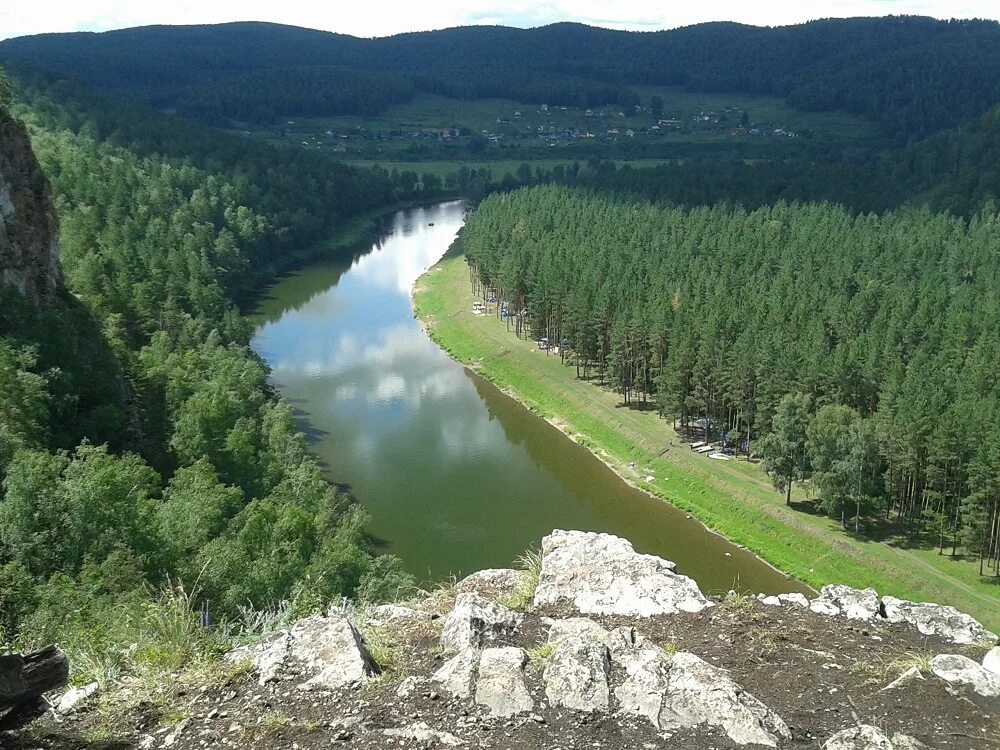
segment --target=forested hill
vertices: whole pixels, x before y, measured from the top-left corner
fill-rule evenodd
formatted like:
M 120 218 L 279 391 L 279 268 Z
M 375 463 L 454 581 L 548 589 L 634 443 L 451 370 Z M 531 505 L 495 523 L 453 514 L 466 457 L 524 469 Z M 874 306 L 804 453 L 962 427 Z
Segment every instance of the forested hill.
M 0 643 L 26 650 L 44 642 L 58 642 L 70 655 L 77 679 L 105 681 L 144 669 L 171 670 L 191 661 L 197 647 L 189 638 L 166 645 L 162 626 L 171 607 L 204 607 L 205 617 L 240 630 L 245 607 L 317 610 L 345 595 L 386 596 L 407 580 L 392 557 L 374 557 L 363 511 L 352 498 L 326 481 L 296 427 L 292 409 L 269 387 L 266 368 L 248 346 L 249 329 L 232 302 L 243 289 L 270 279 L 305 247 L 358 220 L 358 215 L 416 195 L 381 170 L 359 171 L 308 155 L 290 155 L 247 141 L 94 97 L 77 88 L 22 81 L 12 102 L 7 78 L 0 72 L 1 193 L 14 195 L 4 213 L 5 232 L 22 248 L 51 244 L 53 210 L 59 217 L 64 282 L 40 304 L 28 291 L 27 259 L 54 259 L 55 253 L 1 253 L 0 290 Z M 34 201 L 16 195 L 27 184 Z
M 1000 24 L 990 21 L 941 21 L 918 17 L 828 20 L 768 29 L 721 22 L 651 33 L 613 31 L 566 23 L 525 30 L 500 27 L 468 27 L 369 39 L 264 23 L 243 23 L 214 26 L 147 27 L 104 33 L 53 34 L 19 38 L 0 43 L 0 58 L 80 77 L 99 88 L 159 106 L 182 106 L 192 115 L 208 118 L 220 115 L 211 98 L 242 102 L 223 114 L 245 116 L 246 103 L 287 89 L 284 114 L 293 114 L 305 91 L 320 99 L 331 91 L 369 90 L 378 105 L 406 99 L 410 87 L 468 98 L 506 96 L 533 101 L 575 105 L 595 101 L 628 103 L 636 98 L 628 86 L 642 84 L 675 85 L 697 91 L 766 94 L 785 97 L 796 107 L 809 110 L 843 109 L 877 119 L 887 131 L 901 138 L 919 138 L 981 114 L 1000 101 Z M 328 97 L 327 114 L 346 112 L 357 105 L 353 97 Z M 347 71 L 382 74 L 376 81 L 366 77 L 352 81 Z

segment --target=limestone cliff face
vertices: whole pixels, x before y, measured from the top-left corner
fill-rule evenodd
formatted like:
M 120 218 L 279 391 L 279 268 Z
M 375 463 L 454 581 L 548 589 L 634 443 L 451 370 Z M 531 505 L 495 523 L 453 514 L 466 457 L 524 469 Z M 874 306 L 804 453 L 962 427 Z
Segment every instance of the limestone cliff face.
M 0 286 L 12 285 L 35 303 L 44 304 L 54 298 L 62 285 L 59 261 L 59 228 L 49 185 L 32 150 L 25 126 L 0 110 Z

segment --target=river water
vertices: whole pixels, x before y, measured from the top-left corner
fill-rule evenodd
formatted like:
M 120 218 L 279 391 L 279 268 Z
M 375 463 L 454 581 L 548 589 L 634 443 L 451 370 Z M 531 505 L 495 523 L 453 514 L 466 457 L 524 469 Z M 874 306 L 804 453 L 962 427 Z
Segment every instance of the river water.
M 443 256 L 463 223 L 464 204 L 454 202 L 396 213 L 375 245 L 352 262 L 316 263 L 281 280 L 266 293 L 256 312 L 253 346 L 272 368 L 272 382 L 298 412 L 302 428 L 331 479 L 348 485 L 373 517 L 372 532 L 383 550 L 397 554 L 420 580 L 434 580 L 490 567 L 505 567 L 553 528 L 600 530 L 628 538 L 638 550 L 676 561 L 679 571 L 695 578 L 706 592 L 734 588 L 772 593 L 804 589 L 748 553 L 713 534 L 680 511 L 625 484 L 587 450 L 454 361 L 436 346 L 413 317 L 410 293 L 416 279 Z

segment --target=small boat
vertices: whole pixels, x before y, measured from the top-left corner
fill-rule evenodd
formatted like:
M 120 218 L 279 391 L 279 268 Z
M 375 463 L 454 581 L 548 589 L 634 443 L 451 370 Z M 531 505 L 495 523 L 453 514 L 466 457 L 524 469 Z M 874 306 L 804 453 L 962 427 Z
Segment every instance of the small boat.
M 436 226 L 434 222 L 429 222 L 428 225 L 430 227 Z

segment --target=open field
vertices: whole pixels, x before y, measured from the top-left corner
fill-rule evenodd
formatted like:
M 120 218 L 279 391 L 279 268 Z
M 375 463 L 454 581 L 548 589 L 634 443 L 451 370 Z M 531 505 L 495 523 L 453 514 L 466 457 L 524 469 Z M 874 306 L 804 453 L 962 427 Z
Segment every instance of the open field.
M 576 378 L 574 368 L 561 365 L 558 357 L 538 351 L 534 342 L 518 340 L 494 315 L 474 316 L 467 267 L 462 256 L 451 253 L 416 283 L 414 307 L 436 341 L 453 357 L 488 379 L 594 452 L 625 479 L 692 513 L 706 525 L 750 549 L 781 570 L 817 588 L 826 583 L 837 582 L 857 587 L 873 586 L 882 594 L 949 604 L 972 614 L 993 630 L 1000 630 L 1000 582 L 978 576 L 978 566 L 972 562 L 938 555 L 935 545 L 915 545 L 905 538 L 876 541 L 842 532 L 835 521 L 812 513 L 801 490 L 794 495 L 791 509 L 758 468 L 743 461 L 716 462 L 692 453 L 672 428 L 654 412 L 622 408 L 618 395 Z M 656 477 L 651 483 L 642 480 L 647 474 Z
M 369 168 L 376 165 L 388 170 L 396 169 L 413 171 L 419 174 L 431 173 L 443 178 L 463 167 L 475 170 L 487 169 L 494 180 L 501 179 L 508 174 L 514 177 L 521 165 L 527 164 L 534 170 L 549 170 L 558 165 L 568 167 L 578 160 L 570 159 L 526 159 L 519 160 L 507 159 L 493 161 L 470 159 L 415 161 L 351 160 L 346 163 L 361 168 Z M 626 164 L 636 168 L 651 167 L 671 162 L 663 159 L 636 159 L 632 160 L 611 160 L 620 166 Z
M 277 144 L 343 153 L 345 159 L 440 159 L 457 152 L 472 158 L 515 160 L 552 159 L 553 152 L 572 151 L 572 158 L 611 155 L 660 156 L 674 148 L 689 150 L 700 146 L 709 150 L 705 153 L 744 151 L 749 155 L 765 152 L 772 156 L 795 152 L 811 145 L 878 145 L 880 132 L 872 121 L 841 112 L 811 113 L 794 110 L 777 97 L 691 93 L 678 88 L 634 87 L 641 99 L 640 110 L 618 104 L 592 108 L 546 106 L 503 99 L 460 100 L 420 92 L 409 102 L 388 108 L 379 115 L 293 118 L 271 128 L 248 126 L 250 135 Z M 654 95 L 663 99 L 663 112 L 654 116 L 649 102 Z M 476 154 L 467 153 L 471 136 L 485 137 Z M 675 120 L 677 124 L 660 128 L 660 119 Z M 746 112 L 746 129 L 740 128 Z

